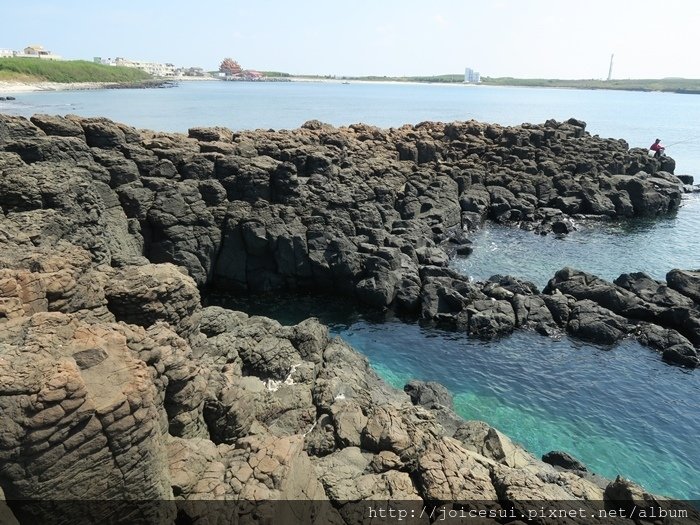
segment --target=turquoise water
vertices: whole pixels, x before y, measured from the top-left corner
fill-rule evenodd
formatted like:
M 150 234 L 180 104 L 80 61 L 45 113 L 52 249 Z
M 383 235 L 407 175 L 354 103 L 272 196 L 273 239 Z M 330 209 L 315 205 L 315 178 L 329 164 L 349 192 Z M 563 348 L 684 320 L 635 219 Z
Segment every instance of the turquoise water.
M 697 438 L 700 434 L 699 410 L 700 382 L 697 375 L 663 365 L 658 356 L 629 340 L 610 351 L 567 339 L 553 341 L 533 333 L 521 332 L 493 343 L 476 342 L 458 334 L 446 334 L 412 325 L 389 323 L 375 325 L 361 322 L 339 332 L 343 338 L 369 356 L 379 374 L 399 389 L 413 377 L 441 382 L 453 392 L 456 411 L 465 418 L 487 421 L 538 456 L 552 450 L 566 450 L 583 461 L 592 470 L 610 478 L 620 474 L 641 483 L 654 493 L 696 499 L 700 496 L 700 463 L 697 452 Z
M 525 332 L 488 343 L 391 319 L 368 317 L 329 300 L 276 297 L 237 303 L 242 309 L 293 323 L 314 314 L 367 356 L 377 371 L 398 388 L 411 378 L 440 381 L 454 393 L 457 409 L 463 416 L 488 421 L 538 455 L 552 449 L 568 450 L 603 475 L 624 474 L 657 493 L 700 500 L 700 406 L 700 375 L 664 364 L 657 354 L 628 341 L 610 351 L 564 338 L 558 341 Z M 35 113 L 102 115 L 134 126 L 166 131 L 184 131 L 195 125 L 222 125 L 237 129 L 264 128 L 294 128 L 313 118 L 337 125 L 363 122 L 385 127 L 430 120 L 479 120 L 509 124 L 575 117 L 585 120 L 591 133 L 625 139 L 633 146 L 646 146 L 660 136 L 677 162 L 677 173 L 688 173 L 700 178 L 700 96 L 659 93 L 425 85 L 310 83 L 207 83 L 186 83 L 174 89 L 18 93 L 16 102 L 0 102 L 0 111 L 29 116 Z M 628 271 L 645 271 L 660 279 L 671 267 L 700 268 L 700 199 L 690 198 L 674 218 L 588 226 L 562 239 L 489 224 L 474 235 L 475 249 L 471 257 L 454 261 L 455 268 L 478 279 L 505 272 L 531 280 L 541 286 L 562 266 L 574 266 L 610 279 Z
M 294 297 L 288 296 L 237 298 L 229 296 L 209 299 L 212 303 L 270 316 L 286 324 L 294 324 L 313 314 L 328 325 L 333 334 L 341 337 L 367 356 L 378 374 L 398 389 L 414 378 L 441 382 L 453 393 L 456 411 L 464 418 L 486 420 L 537 455 L 556 449 L 568 451 L 586 463 L 590 469 L 610 478 L 621 474 L 642 484 L 650 491 L 679 498 L 700 499 L 700 455 L 697 450 L 700 433 L 700 377 L 697 373 L 664 364 L 658 355 L 633 341 L 626 341 L 610 350 L 565 338 L 558 340 L 523 331 L 492 342 L 473 340 L 462 334 L 421 327 L 415 323 L 406 323 L 378 312 L 359 312 L 343 302 L 327 297 Z

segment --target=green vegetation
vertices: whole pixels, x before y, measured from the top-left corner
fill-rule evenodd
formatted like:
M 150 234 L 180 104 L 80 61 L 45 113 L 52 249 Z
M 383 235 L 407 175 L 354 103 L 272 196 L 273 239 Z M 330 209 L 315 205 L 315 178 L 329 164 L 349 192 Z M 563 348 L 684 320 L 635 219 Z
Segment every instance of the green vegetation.
M 288 78 L 292 76 L 288 73 L 275 71 L 261 71 L 264 77 L 271 78 Z
M 338 77 L 342 80 L 382 81 L 411 82 L 434 83 L 462 83 L 464 79 L 464 75 L 454 74 L 444 74 L 446 75 L 426 76 L 392 77 L 388 76 L 376 76 L 354 77 Z
M 43 81 L 63 83 L 82 82 L 137 82 L 152 79 L 150 75 L 138 69 L 132 68 L 109 66 L 86 61 L 58 61 L 33 58 L 0 58 L 0 80 L 28 82 L 39 82 Z
M 421 76 L 407 77 L 408 81 L 415 82 L 427 82 L 450 83 L 462 83 L 464 80 L 464 74 L 444 74 L 446 75 L 426 76 Z
M 86 61 L 58 61 L 30 58 L 0 58 L 0 81 L 35 82 L 45 81 L 62 83 L 83 82 L 100 82 L 129 83 L 146 81 L 152 78 L 149 74 L 134 68 L 109 66 Z M 667 78 L 661 79 L 634 79 L 605 81 L 592 79 L 567 80 L 563 79 L 529 79 L 506 77 L 482 77 L 482 84 L 494 86 L 537 87 L 647 91 L 658 91 L 693 94 L 700 94 L 700 79 Z M 445 75 L 397 77 L 393 76 L 366 76 L 296 75 L 297 78 L 372 81 L 439 83 L 461 84 L 464 78 L 463 74 L 443 74 Z M 271 79 L 288 79 L 295 76 L 285 72 L 273 71 L 262 71 L 263 77 Z

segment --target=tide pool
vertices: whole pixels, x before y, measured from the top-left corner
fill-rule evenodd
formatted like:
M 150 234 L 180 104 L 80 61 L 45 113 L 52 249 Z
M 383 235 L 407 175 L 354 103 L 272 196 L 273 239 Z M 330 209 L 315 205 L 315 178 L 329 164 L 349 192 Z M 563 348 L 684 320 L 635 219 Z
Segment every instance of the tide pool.
M 465 418 L 483 420 L 494 426 L 538 456 L 552 450 L 564 450 L 579 458 L 593 471 L 609 477 L 619 474 L 634 480 L 653 492 L 681 498 L 697 499 L 700 495 L 700 462 L 697 452 L 697 440 L 690 437 L 700 435 L 699 410 L 700 381 L 696 374 L 666 365 L 652 352 L 629 340 L 609 351 L 566 338 L 556 341 L 529 332 L 520 332 L 491 343 L 477 342 L 464 336 L 393 322 L 374 325 L 360 322 L 337 333 L 367 356 L 381 377 L 400 389 L 411 378 L 439 381 L 453 392 L 456 411 Z
M 454 269 L 477 280 L 484 280 L 495 274 L 513 275 L 534 282 L 541 290 L 557 270 L 569 265 L 611 281 L 623 273 L 644 272 L 659 280 L 664 280 L 667 272 L 673 268 L 688 269 L 700 269 L 700 196 L 688 195 L 676 216 L 606 223 L 600 222 L 581 225 L 579 230 L 564 236 L 547 235 L 543 236 L 514 227 L 488 223 L 469 237 L 474 243 L 474 252 L 467 257 L 456 257 L 452 264 Z

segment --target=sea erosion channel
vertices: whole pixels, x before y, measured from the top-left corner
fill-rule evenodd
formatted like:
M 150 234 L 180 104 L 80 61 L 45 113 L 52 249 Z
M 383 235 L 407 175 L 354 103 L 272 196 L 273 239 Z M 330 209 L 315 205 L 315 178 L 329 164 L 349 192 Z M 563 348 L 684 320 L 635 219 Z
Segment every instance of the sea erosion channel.
M 380 376 L 399 389 L 411 379 L 440 382 L 451 391 L 457 412 L 465 418 L 485 420 L 537 455 L 553 450 L 566 450 L 594 471 L 611 478 L 620 473 L 653 492 L 679 498 L 700 499 L 700 454 L 696 453 L 700 434 L 700 381 L 697 371 L 665 363 L 654 351 L 629 337 L 614 345 L 594 344 L 561 333 L 544 335 L 523 329 L 485 341 L 456 330 L 448 330 L 379 308 L 363 307 L 344 298 L 321 294 L 264 293 L 251 295 L 210 293 L 207 304 L 217 304 L 293 324 L 314 315 L 333 332 L 364 353 Z M 262 128 L 296 128 L 312 118 L 338 126 L 360 122 L 385 127 L 428 121 L 481 121 L 509 125 L 574 117 L 587 122 L 587 133 L 625 139 L 631 146 L 645 148 L 658 136 L 669 145 L 668 154 L 676 160 L 675 173 L 700 177 L 700 96 L 628 92 L 357 83 L 306 83 L 254 84 L 205 82 L 184 84 L 174 89 L 35 93 L 18 94 L 16 103 L 0 102 L 0 112 L 28 116 L 39 113 L 103 116 L 138 127 L 185 132 L 192 126 L 225 126 L 235 130 Z M 700 269 L 700 199 L 691 193 L 684 196 L 678 211 L 664 217 L 619 219 L 602 222 L 573 221 L 569 234 L 539 234 L 512 224 L 487 223 L 468 234 L 472 253 L 453 257 L 449 268 L 478 282 L 498 273 L 532 282 L 541 291 L 559 269 L 569 266 L 611 281 L 623 273 L 642 272 L 662 281 L 670 269 Z

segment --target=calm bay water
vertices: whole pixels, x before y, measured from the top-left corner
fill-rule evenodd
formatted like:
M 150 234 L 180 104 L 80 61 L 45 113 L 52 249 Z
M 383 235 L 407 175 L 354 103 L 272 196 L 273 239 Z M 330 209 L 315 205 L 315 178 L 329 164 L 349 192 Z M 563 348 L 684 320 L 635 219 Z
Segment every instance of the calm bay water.
M 368 357 L 376 370 L 398 388 L 411 378 L 440 381 L 453 391 L 457 410 L 464 416 L 488 421 L 538 455 L 552 449 L 568 450 L 604 476 L 622 473 L 655 492 L 677 497 L 700 499 L 700 404 L 700 375 L 661 363 L 659 356 L 629 340 L 609 351 L 563 338 L 558 341 L 525 332 L 488 343 L 395 320 L 375 321 L 332 301 L 316 297 L 305 301 L 277 297 L 243 302 L 228 297 L 225 303 L 292 323 L 314 314 Z M 16 102 L 0 102 L 0 112 L 26 115 L 40 113 L 106 116 L 134 126 L 165 131 L 184 131 L 196 125 L 220 125 L 238 129 L 263 128 L 294 128 L 313 118 L 339 126 L 360 122 L 386 127 L 429 120 L 479 120 L 509 124 L 575 117 L 585 120 L 591 133 L 628 140 L 631 146 L 646 147 L 659 136 L 677 162 L 677 172 L 700 176 L 700 96 L 659 93 L 396 84 L 334 83 L 253 83 L 191 82 L 172 89 L 18 93 Z M 675 218 L 589 226 L 561 239 L 489 224 L 473 236 L 475 251 L 470 257 L 454 261 L 454 267 L 480 280 L 496 273 L 510 273 L 543 286 L 556 270 L 569 265 L 612 279 L 624 272 L 645 271 L 660 279 L 673 267 L 700 268 L 700 198 L 688 198 Z

